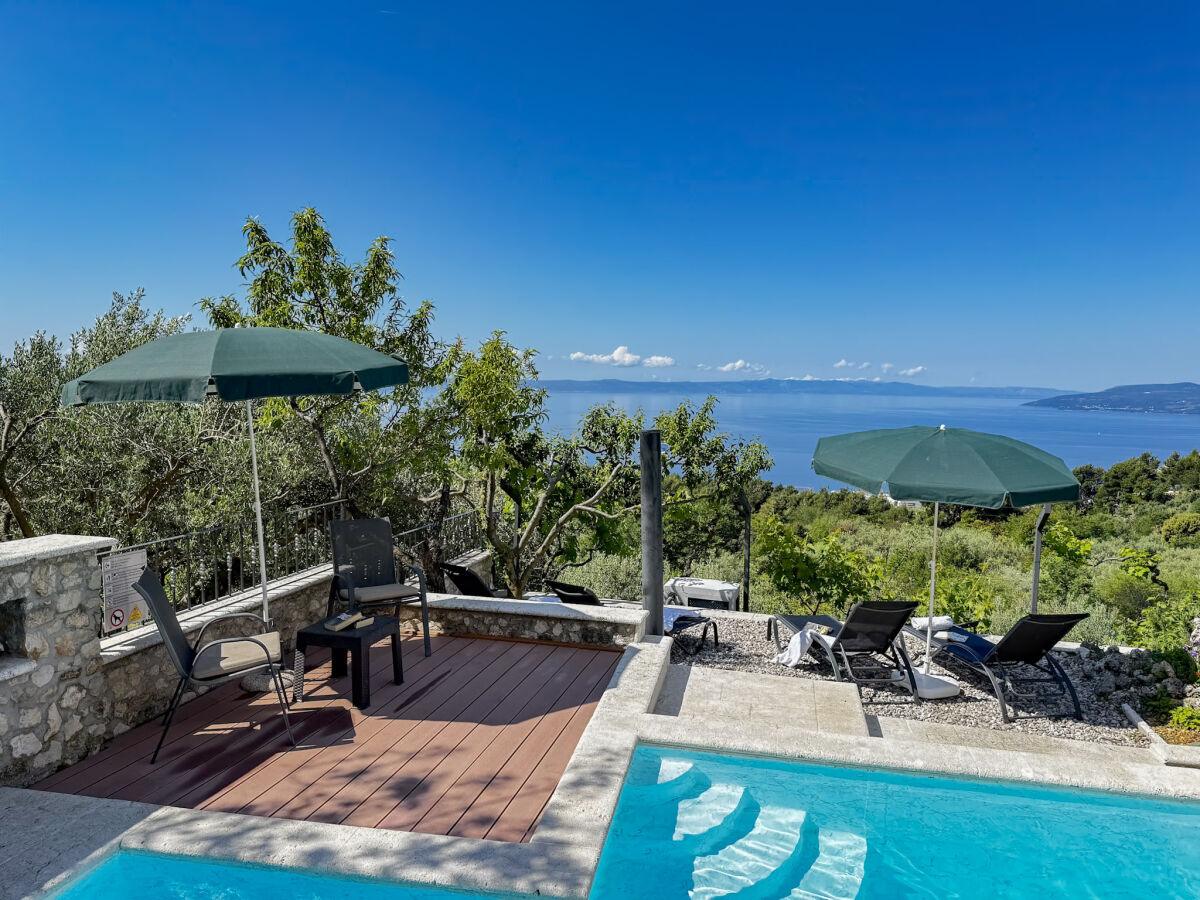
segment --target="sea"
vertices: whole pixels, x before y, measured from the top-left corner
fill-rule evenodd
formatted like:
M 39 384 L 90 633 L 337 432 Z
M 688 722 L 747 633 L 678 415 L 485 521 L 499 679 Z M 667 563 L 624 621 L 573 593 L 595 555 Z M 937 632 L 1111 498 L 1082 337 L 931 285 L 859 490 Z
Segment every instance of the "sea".
M 1163 460 L 1174 451 L 1186 453 L 1200 445 L 1200 415 L 1061 410 L 1023 405 L 1025 398 L 975 397 L 929 394 L 916 397 L 886 395 L 741 393 L 718 397 L 717 418 L 720 429 L 738 438 L 762 440 L 774 458 L 774 468 L 763 476 L 774 482 L 812 489 L 842 487 L 812 472 L 811 457 L 819 437 L 860 430 L 918 425 L 962 427 L 1009 436 L 1028 442 L 1060 457 L 1072 468 L 1087 463 L 1104 467 L 1148 451 Z M 549 428 L 562 433 L 571 433 L 590 406 L 611 402 L 629 412 L 644 411 L 648 424 L 656 413 L 677 407 L 683 399 L 704 400 L 686 393 L 572 391 L 551 392 L 548 398 Z

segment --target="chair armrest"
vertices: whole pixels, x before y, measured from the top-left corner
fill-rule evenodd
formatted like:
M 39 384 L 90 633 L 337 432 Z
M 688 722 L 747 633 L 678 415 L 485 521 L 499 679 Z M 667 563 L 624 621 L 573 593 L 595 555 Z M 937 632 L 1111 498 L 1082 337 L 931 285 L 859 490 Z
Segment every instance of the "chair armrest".
M 427 593 L 427 584 L 425 575 L 422 568 L 413 564 L 401 563 L 401 570 L 410 572 L 415 575 L 418 581 L 418 585 L 420 592 L 423 598 Z
M 203 625 L 193 643 L 193 651 L 198 652 L 205 632 L 213 625 L 225 621 L 244 618 L 251 618 L 257 620 L 263 627 L 264 631 L 267 629 L 267 621 L 257 614 L 246 612 L 242 612 L 223 615 L 213 619 Z

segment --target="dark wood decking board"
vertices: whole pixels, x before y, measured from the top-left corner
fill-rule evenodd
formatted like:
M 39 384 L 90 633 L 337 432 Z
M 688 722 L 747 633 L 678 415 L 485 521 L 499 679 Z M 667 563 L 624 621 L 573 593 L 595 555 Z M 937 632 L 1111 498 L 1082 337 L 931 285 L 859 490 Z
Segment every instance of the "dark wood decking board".
M 149 763 L 160 723 L 149 723 L 119 736 L 99 753 L 36 784 L 37 789 L 223 811 L 514 841 L 528 840 L 620 658 L 618 653 L 541 644 L 437 636 L 432 657 L 424 657 L 420 639 L 404 640 L 405 684 L 392 685 L 386 642 L 377 645 L 371 660 L 372 704 L 360 711 L 349 702 L 349 677 L 331 679 L 327 650 L 308 654 L 305 701 L 291 708 L 298 748 L 290 749 L 274 695 L 246 695 L 235 685 L 226 686 L 182 706 L 156 766 Z

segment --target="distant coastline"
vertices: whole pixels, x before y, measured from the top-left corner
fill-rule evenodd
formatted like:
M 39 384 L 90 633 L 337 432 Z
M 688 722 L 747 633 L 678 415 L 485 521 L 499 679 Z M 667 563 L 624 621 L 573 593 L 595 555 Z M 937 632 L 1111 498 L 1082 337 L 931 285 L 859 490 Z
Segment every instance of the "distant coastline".
M 753 394 L 837 394 L 891 396 L 984 398 L 1035 401 L 1052 397 L 1073 396 L 1061 389 L 1034 387 L 933 386 L 893 381 L 794 379 L 768 379 L 715 381 L 637 381 L 617 379 L 582 380 L 541 380 L 540 385 L 553 393 L 658 394 L 732 395 Z
M 1027 402 L 1026 406 L 1045 407 L 1067 410 L 1152 413 L 1200 415 L 1200 384 L 1188 382 L 1167 384 L 1121 385 L 1100 392 L 1076 393 L 1037 399 Z

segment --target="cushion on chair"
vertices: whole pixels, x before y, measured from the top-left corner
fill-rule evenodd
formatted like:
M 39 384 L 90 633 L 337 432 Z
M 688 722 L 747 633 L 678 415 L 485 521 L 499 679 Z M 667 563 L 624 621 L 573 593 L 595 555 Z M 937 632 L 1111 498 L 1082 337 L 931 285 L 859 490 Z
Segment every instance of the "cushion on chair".
M 387 601 L 403 601 L 418 598 L 420 594 L 419 588 L 405 584 L 389 584 L 355 588 L 355 596 L 359 605 L 383 603 Z M 350 597 L 347 590 L 341 589 L 338 596 L 344 601 L 349 601 Z
M 249 640 L 239 640 L 233 643 L 210 644 L 200 650 L 195 658 L 192 670 L 192 677 L 199 679 L 215 678 L 264 665 L 266 661 L 261 647 Z M 266 646 L 271 655 L 271 662 L 279 662 L 281 658 L 280 635 L 277 631 L 253 636 L 254 640 Z

